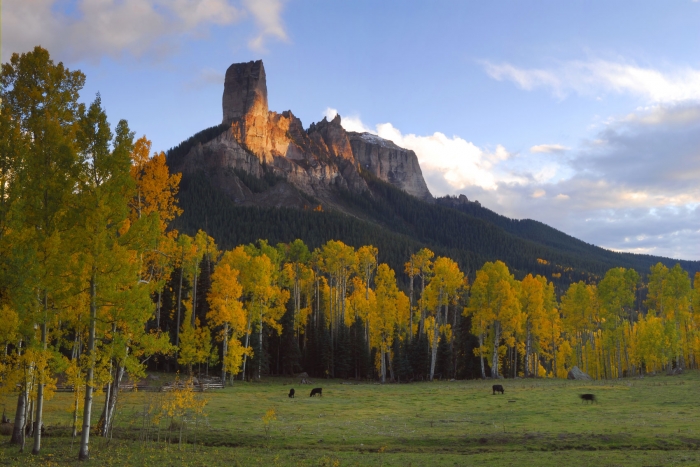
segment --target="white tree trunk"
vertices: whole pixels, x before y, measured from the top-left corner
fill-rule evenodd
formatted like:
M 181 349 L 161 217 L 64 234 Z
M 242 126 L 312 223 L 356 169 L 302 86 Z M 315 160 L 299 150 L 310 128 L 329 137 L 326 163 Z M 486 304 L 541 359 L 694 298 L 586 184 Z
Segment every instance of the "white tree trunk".
M 482 349 L 483 351 L 483 346 L 484 336 L 482 332 L 479 336 L 480 359 L 482 380 L 486 378 L 485 373 L 485 363 L 483 354 Z
M 531 334 L 530 323 L 528 322 L 527 328 L 526 339 L 525 358 L 524 371 L 524 375 L 526 378 L 530 376 L 529 372 L 529 368 L 531 348 Z
M 262 342 L 263 336 L 263 316 L 262 305 L 261 303 L 260 314 L 259 339 L 259 345 L 258 368 L 258 375 L 257 379 L 260 380 L 261 378 L 262 359 L 263 353 L 263 340 Z
M 252 319 L 249 319 L 248 322 L 246 333 L 246 340 L 245 344 L 246 350 L 249 346 L 250 337 L 251 331 Z M 247 354 L 244 354 L 242 370 L 241 376 L 241 380 L 244 380 L 245 376 L 245 372 L 247 359 Z
M 386 368 L 385 357 L 384 346 L 383 341 L 380 348 L 380 364 L 381 382 L 384 383 L 386 382 Z
M 96 301 L 96 273 L 93 268 L 93 272 L 90 283 L 90 299 L 91 297 L 90 309 L 91 313 L 88 346 L 88 355 L 90 359 L 90 364 L 88 368 L 86 379 L 85 398 L 83 417 L 83 424 L 79 455 L 79 460 L 89 460 L 89 442 L 92 404 L 93 400 L 93 382 L 95 363 L 95 343 L 96 321 L 97 306 Z
M 27 397 L 26 386 L 24 386 L 20 392 L 18 398 L 14 422 L 13 433 L 10 442 L 12 444 L 21 445 L 26 419 L 26 413 Z
M 192 304 L 192 309 L 191 324 L 193 328 L 195 327 L 196 309 L 196 304 L 197 282 L 197 273 L 195 268 L 195 271 L 193 283 Z
M 433 381 L 436 363 L 437 351 L 438 344 L 439 338 L 439 307 L 438 309 L 435 318 L 433 339 L 431 353 L 431 360 L 430 375 L 429 380 Z
M 175 347 L 176 345 L 175 354 L 175 361 L 177 362 L 179 341 L 179 334 L 181 311 L 182 285 L 184 272 L 182 265 L 181 264 L 178 290 L 177 307 L 176 319 L 175 328 L 176 336 Z
M 228 348 L 228 344 L 229 324 L 230 323 L 226 322 L 224 328 L 223 349 L 222 374 L 221 379 L 222 377 L 222 383 L 225 387 L 226 383 L 226 360 Z
M 34 430 L 34 442 L 32 454 L 39 454 L 41 449 L 41 427 L 43 420 L 44 384 L 41 378 L 40 378 L 37 385 L 36 408 L 36 420 Z M 41 327 L 41 332 L 42 350 L 46 353 L 47 347 L 47 314 L 48 300 L 46 292 L 44 292 L 43 309 L 44 307 L 44 318 Z M 41 373 L 49 370 L 46 368 L 42 368 Z
M 118 401 L 119 391 L 119 387 L 122 379 L 125 372 L 125 368 L 123 364 L 118 367 L 117 374 L 111 393 L 111 395 L 105 420 L 104 435 L 106 438 L 111 433 L 116 407 Z
M 500 322 L 496 321 L 494 323 L 494 339 L 492 360 L 491 375 L 492 378 L 497 378 L 499 374 L 498 369 L 498 351 L 500 339 Z

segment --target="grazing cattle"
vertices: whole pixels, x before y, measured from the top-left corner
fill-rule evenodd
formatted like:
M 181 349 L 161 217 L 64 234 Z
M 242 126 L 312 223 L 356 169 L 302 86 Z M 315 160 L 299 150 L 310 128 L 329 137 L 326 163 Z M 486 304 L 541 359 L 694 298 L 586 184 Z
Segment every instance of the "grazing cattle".
M 500 385 L 494 385 L 492 386 L 493 394 L 494 395 L 498 392 L 500 392 L 502 394 L 504 394 L 504 390 L 503 386 L 499 384 Z
M 295 396 L 295 390 L 292 388 L 291 388 L 288 395 L 289 398 L 294 398 Z
M 594 394 L 581 394 L 580 397 L 582 399 L 582 403 L 586 401 L 590 401 L 591 403 L 595 402 L 597 403 L 596 399 Z
M 312 397 L 316 395 L 318 395 L 322 397 L 322 388 L 315 388 L 311 390 L 310 397 Z

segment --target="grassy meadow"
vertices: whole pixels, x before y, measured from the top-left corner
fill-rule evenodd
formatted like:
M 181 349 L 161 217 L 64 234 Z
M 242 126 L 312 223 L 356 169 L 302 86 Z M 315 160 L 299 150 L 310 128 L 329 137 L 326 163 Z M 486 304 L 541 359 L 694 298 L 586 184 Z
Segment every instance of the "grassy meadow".
M 503 380 L 505 395 L 491 395 L 491 381 L 465 381 L 382 385 L 334 380 L 316 380 L 314 386 L 300 385 L 294 379 L 270 378 L 258 383 L 238 382 L 232 387 L 207 393 L 206 418 L 185 425 L 186 444 L 178 445 L 178 425 L 173 423 L 172 442 L 166 443 L 169 421 L 162 421 L 160 433 L 147 443 L 141 435 L 146 407 L 163 393 L 146 392 L 122 393 L 113 441 L 91 437 L 91 462 L 82 465 L 190 465 L 194 466 L 241 465 L 473 465 L 679 465 L 700 465 L 700 371 L 672 377 L 660 376 L 600 382 L 553 380 Z M 77 463 L 77 441 L 71 449 L 69 408 L 73 394 L 60 392 L 44 406 L 47 431 L 42 454 L 36 458 L 4 443 L 0 449 L 0 465 L 64 465 Z M 580 393 L 595 393 L 598 404 L 581 403 Z M 309 398 L 310 388 L 323 386 L 323 397 Z M 6 395 L 3 400 L 9 416 L 16 399 Z M 262 417 L 272 408 L 277 416 L 265 424 Z M 286 397 L 290 387 L 296 388 L 296 399 Z M 97 398 L 95 419 L 100 415 L 101 399 Z

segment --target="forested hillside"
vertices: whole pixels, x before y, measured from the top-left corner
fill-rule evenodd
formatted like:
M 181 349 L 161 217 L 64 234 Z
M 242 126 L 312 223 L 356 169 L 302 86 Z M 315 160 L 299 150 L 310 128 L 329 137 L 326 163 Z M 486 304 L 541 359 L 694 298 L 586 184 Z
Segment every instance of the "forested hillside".
M 508 219 L 473 203 L 458 208 L 423 202 L 382 181 L 362 173 L 372 192 L 355 194 L 345 190 L 337 190 L 337 204 L 342 210 L 313 211 L 314 201 L 310 200 L 309 209 L 267 208 L 239 205 L 210 183 L 207 173 L 201 172 L 183 179 L 179 199 L 185 213 L 175 223 L 176 228 L 191 234 L 201 228 L 217 239 L 223 247 L 229 247 L 263 238 L 273 243 L 302 239 L 311 247 L 317 247 L 331 239 L 337 239 L 357 247 L 364 244 L 374 244 L 380 249 L 380 261 L 385 261 L 394 268 L 399 268 L 407 256 L 424 247 L 455 259 L 470 277 L 485 261 L 503 260 L 519 278 L 530 272 L 547 276 L 561 290 L 571 283 L 581 280 L 596 283 L 608 269 L 619 266 L 634 269 L 644 275 L 652 265 L 660 262 L 670 267 L 679 262 L 691 275 L 700 270 L 698 262 L 616 252 L 590 245 L 536 221 Z M 247 176 L 239 178 L 254 192 L 263 191 L 275 183 L 285 183 L 279 179 L 267 180 Z M 180 151 L 172 149 L 168 157 L 177 157 Z
M 469 216 L 486 221 L 518 237 L 538 243 L 553 248 L 567 251 L 577 256 L 586 257 L 594 261 L 608 265 L 606 269 L 618 265 L 634 268 L 641 272 L 647 270 L 653 265 L 660 261 L 668 266 L 677 263 L 689 271 L 697 271 L 700 265 L 697 261 L 691 261 L 671 259 L 650 255 L 614 252 L 582 241 L 536 220 L 528 219 L 517 220 L 506 217 L 481 206 L 477 203 L 450 203 L 450 197 L 437 198 L 438 204 L 446 205 Z

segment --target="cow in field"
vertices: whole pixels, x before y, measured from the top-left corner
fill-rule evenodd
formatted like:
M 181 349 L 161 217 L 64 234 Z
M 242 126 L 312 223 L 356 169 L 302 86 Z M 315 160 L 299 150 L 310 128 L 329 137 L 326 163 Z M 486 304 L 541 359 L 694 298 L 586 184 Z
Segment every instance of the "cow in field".
M 493 385 L 492 387 L 493 395 L 494 395 L 498 392 L 500 392 L 502 394 L 504 394 L 504 389 L 502 385 L 498 384 L 499 385 Z
M 580 397 L 582 399 L 582 403 L 588 401 L 592 402 L 590 403 L 597 402 L 594 394 L 581 394 Z
M 289 398 L 294 398 L 295 396 L 295 390 L 292 388 L 291 388 L 288 395 Z
M 318 396 L 322 397 L 322 388 L 315 388 L 311 390 L 310 397 L 312 397 L 316 395 L 320 395 Z

